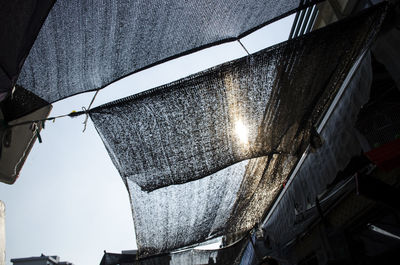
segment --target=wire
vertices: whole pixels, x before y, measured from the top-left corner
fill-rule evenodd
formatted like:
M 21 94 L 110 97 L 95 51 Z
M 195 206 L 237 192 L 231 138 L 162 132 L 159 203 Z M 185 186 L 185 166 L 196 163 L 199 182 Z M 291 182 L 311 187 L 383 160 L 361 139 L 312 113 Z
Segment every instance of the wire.
M 86 110 L 84 111 L 78 111 L 80 112 L 72 111 L 71 113 L 57 116 L 47 118 L 43 119 L 26 121 L 9 125 L 8 124 L 7 128 L 10 128 L 23 125 L 38 123 L 53 120 L 53 121 L 56 119 L 65 117 L 69 117 L 74 118 L 84 114 L 86 114 L 89 112 Z
M 50 120 L 56 121 L 54 120 L 60 118 L 69 117 L 74 118 L 82 115 L 86 115 L 85 120 L 83 123 L 84 125 L 83 133 L 86 129 L 90 109 L 99 91 L 100 90 L 97 90 L 92 99 L 88 107 L 87 108 L 83 107 L 82 106 L 82 111 L 72 111 L 71 113 L 57 116 L 50 117 L 43 119 L 35 120 L 31 120 L 13 124 L 9 125 L 7 125 L 7 129 L 8 128 L 30 124 L 44 123 L 46 121 L 52 121 Z

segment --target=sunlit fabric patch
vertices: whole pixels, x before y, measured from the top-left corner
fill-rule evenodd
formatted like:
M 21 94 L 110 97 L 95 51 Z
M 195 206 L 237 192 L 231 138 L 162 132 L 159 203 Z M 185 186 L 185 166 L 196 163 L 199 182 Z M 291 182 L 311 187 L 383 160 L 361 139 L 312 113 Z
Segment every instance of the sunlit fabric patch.
M 300 6 L 301 0 L 270 0 L 266 1 L 248 0 L 192 0 L 188 1 L 172 0 L 168 1 L 160 0 L 133 1 L 127 0 L 101 1 L 79 0 L 58 0 L 51 11 L 23 67 L 18 83 L 50 103 L 75 94 L 100 88 L 131 73 L 184 53 L 223 41 L 233 40 L 242 34 L 285 15 L 292 13 Z
M 196 243 L 220 235 L 227 235 L 231 238 L 239 237 L 258 223 L 309 143 L 310 134 L 327 108 L 354 62 L 373 38 L 383 18 L 384 8 L 380 6 L 351 19 L 345 20 L 304 36 L 275 46 L 248 57 L 233 61 L 170 84 L 93 109 L 90 115 L 114 163 L 128 187 L 131 197 L 139 250 L 145 254 L 159 253 Z

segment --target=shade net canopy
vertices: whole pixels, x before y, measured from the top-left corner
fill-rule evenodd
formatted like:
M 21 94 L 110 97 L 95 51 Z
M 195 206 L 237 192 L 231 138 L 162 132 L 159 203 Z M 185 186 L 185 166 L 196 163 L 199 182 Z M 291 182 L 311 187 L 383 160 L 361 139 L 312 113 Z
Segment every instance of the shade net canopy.
M 79 93 L 101 88 L 131 73 L 183 54 L 218 43 L 235 39 L 261 26 L 299 9 L 301 0 L 270 0 L 266 1 L 246 0 L 227 0 L 211 1 L 207 0 L 175 1 L 156 0 L 136 1 L 122 0 L 106 1 L 74 0 L 58 0 L 50 12 L 26 61 L 17 83 L 47 101 L 52 102 Z M 309 1 L 309 5 L 318 1 Z
M 179 252 L 163 254 L 144 258 L 139 258 L 134 254 L 128 254 L 106 253 L 103 256 L 100 265 L 116 265 L 120 264 L 131 265 L 186 265 L 190 264 L 193 265 L 204 265 L 208 264 L 219 265 L 239 265 L 242 258 L 242 255 L 248 242 L 246 238 L 230 246 L 218 249 L 212 249 L 208 250 L 202 249 L 192 249 L 184 250 Z
M 230 62 L 170 84 L 92 109 L 89 114 L 106 147 L 113 162 L 126 184 L 130 193 L 139 251 L 141 255 L 161 253 L 200 242 L 224 234 L 229 242 L 235 241 L 260 221 L 299 158 L 315 135 L 313 128 L 327 108 L 360 52 L 364 50 L 376 33 L 383 18 L 384 7 L 380 6 L 362 13 L 356 17 L 336 23 L 299 38 L 288 41 L 250 56 Z
M 15 0 L 11 1 L 1 1 L 0 4 L 0 102 L 3 98 L 1 93 L 9 93 L 15 84 L 23 64 L 49 11 L 53 5 L 54 1 L 52 0 Z

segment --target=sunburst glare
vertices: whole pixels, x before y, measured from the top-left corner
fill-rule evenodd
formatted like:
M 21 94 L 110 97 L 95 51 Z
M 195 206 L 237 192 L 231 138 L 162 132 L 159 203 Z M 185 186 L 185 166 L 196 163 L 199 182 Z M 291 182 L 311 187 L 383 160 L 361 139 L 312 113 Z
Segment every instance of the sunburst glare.
M 242 144 L 248 144 L 248 130 L 246 126 L 244 125 L 243 121 L 239 119 L 235 123 L 235 132 L 237 136 Z

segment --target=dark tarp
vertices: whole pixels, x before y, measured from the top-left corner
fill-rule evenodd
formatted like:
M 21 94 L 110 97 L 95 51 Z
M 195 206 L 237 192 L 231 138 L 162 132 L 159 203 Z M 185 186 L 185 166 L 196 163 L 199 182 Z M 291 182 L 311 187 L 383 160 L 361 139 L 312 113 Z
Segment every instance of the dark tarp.
M 30 49 L 33 44 L 48 13 L 54 2 L 53 0 L 14 0 L 10 1 L 6 0 L 2 0 L 0 3 L 0 85 L 0 94 L 4 94 L 10 92 L 17 80 L 21 68 Z
M 258 223 L 280 189 L 286 178 L 309 143 L 310 133 L 331 101 L 357 57 L 374 36 L 382 20 L 385 7 L 379 6 L 351 19 L 345 20 L 309 34 L 262 51 L 252 56 L 234 61 L 144 93 L 95 108 L 89 113 L 115 165 L 118 169 L 130 192 L 139 250 L 141 254 L 160 253 L 199 242 L 220 235 L 240 235 Z M 240 134 L 240 130 L 247 131 L 247 139 Z
M 257 28 L 297 10 L 302 0 L 270 0 L 266 1 L 246 0 L 225 0 L 215 1 L 205 0 L 177 1 L 153 0 L 140 1 L 118 0 L 111 1 L 69 0 L 58 0 L 49 14 L 31 51 L 22 70 L 18 83 L 47 101 L 52 102 L 79 93 L 104 87 L 114 81 L 134 72 L 172 58 L 219 42 L 232 40 Z
M 119 265 L 117 264 L 126 265 L 207 265 L 205 264 L 214 265 L 237 265 L 239 264 L 244 250 L 248 241 L 244 239 L 228 247 L 214 250 L 190 249 L 177 252 L 159 255 L 139 259 L 135 254 L 127 254 L 105 253 L 101 261 L 100 265 Z

